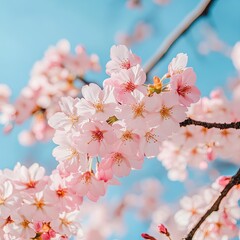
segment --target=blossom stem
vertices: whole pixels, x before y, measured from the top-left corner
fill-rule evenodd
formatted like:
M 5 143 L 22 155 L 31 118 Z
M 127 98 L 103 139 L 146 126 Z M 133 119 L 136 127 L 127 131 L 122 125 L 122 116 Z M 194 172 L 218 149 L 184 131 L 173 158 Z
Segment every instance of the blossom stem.
M 232 176 L 230 181 L 229 182 L 221 192 L 219 196 L 213 204 L 206 212 L 201 218 L 198 223 L 197 223 L 183 240 L 191 240 L 196 232 L 200 227 L 207 217 L 211 215 L 212 212 L 220 210 L 219 209 L 219 207 L 223 199 L 234 186 L 240 184 L 240 167 L 237 172 L 234 176 Z
M 213 128 L 224 129 L 234 128 L 232 129 L 240 129 L 240 122 L 223 123 L 215 123 L 217 122 L 212 123 L 200 121 L 191 119 L 192 118 L 189 118 L 179 124 L 181 125 L 179 126 L 184 127 L 190 125 L 191 125 L 201 126 L 209 129 Z
M 191 12 L 169 36 L 163 43 L 160 47 L 156 52 L 156 53 L 145 66 L 144 69 L 147 75 L 148 75 L 151 70 L 159 63 L 172 47 L 176 44 L 177 40 L 189 30 L 201 17 L 206 16 L 208 15 L 210 7 L 211 7 L 216 0 L 203 0 L 196 8 L 196 9 Z

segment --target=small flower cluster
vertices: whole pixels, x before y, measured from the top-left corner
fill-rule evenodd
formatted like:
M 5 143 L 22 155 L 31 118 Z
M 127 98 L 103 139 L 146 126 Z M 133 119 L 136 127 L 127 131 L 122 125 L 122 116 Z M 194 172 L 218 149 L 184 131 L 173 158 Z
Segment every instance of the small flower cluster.
M 132 169 L 140 169 L 145 157 L 149 158 L 157 156 L 161 142 L 166 139 L 173 133 L 179 131 L 180 127 L 179 123 L 186 119 L 187 106 L 199 100 L 201 94 L 195 85 L 196 76 L 192 68 L 187 68 L 187 55 L 179 54 L 169 65 L 169 69 L 162 79 L 155 77 L 152 85 L 145 85 L 146 75 L 140 65 L 140 59 L 124 46 L 120 45 L 111 47 L 111 60 L 107 63 L 106 70 L 110 77 L 104 81 L 102 90 L 97 84 L 90 84 L 83 87 L 82 92 L 83 98 L 62 97 L 60 104 L 61 111 L 54 114 L 49 120 L 49 125 L 56 130 L 53 140 L 58 145 L 53 151 L 53 155 L 59 163 L 58 168 L 62 175 L 70 179 L 71 183 L 75 185 L 75 192 L 82 197 L 87 196 L 90 200 L 97 201 L 99 197 L 104 195 L 108 184 L 118 184 L 116 177 L 128 176 Z M 163 80 L 169 77 L 171 82 L 164 84 Z
M 180 129 L 177 133 L 172 135 L 168 140 L 164 141 L 160 148 L 160 152 L 158 157 L 164 166 L 167 167 L 169 178 L 173 180 L 185 180 L 187 176 L 187 167 L 190 166 L 196 167 L 202 169 L 206 169 L 209 163 L 217 158 L 227 159 L 235 164 L 239 164 L 240 144 L 234 144 L 240 140 L 240 131 L 236 129 L 224 129 L 222 130 L 214 128 L 210 129 L 198 126 L 188 126 Z M 192 104 L 188 111 L 187 115 L 193 119 L 211 123 L 215 122 L 222 123 L 228 123 L 240 121 L 240 113 L 239 109 L 240 99 L 240 88 L 236 86 L 232 93 L 234 97 L 229 101 L 221 90 L 216 90 L 212 92 L 210 98 L 204 97 L 197 104 Z M 171 160 L 175 158 L 175 162 Z
M 148 23 L 140 21 L 135 26 L 133 30 L 130 34 L 124 33 L 121 32 L 117 33 L 116 38 L 117 43 L 120 44 L 127 45 L 125 46 L 129 47 L 135 44 L 143 41 L 151 35 L 152 29 L 150 25 Z
M 136 8 L 141 8 L 142 6 L 141 0 L 128 0 L 127 3 L 127 7 L 131 9 Z M 170 0 L 153 0 L 154 3 L 160 5 L 166 5 L 170 3 Z
M 30 79 L 27 86 L 22 91 L 20 95 L 14 104 L 9 104 L 8 100 L 1 104 L 0 113 L 0 123 L 5 124 L 5 132 L 10 132 L 13 123 L 21 124 L 22 123 L 31 117 L 33 117 L 32 123 L 30 129 L 21 133 L 19 137 L 20 142 L 24 145 L 28 145 L 32 144 L 36 141 L 50 140 L 53 135 L 53 130 L 47 125 L 48 118 L 53 114 L 59 110 L 58 102 L 60 97 L 67 96 L 77 97 L 80 92 L 79 84 L 75 84 L 78 80 L 80 82 L 85 73 L 90 70 L 97 71 L 100 69 L 97 56 L 95 55 L 88 56 L 85 49 L 80 45 L 76 47 L 76 53 L 74 56 L 70 51 L 70 45 L 68 41 L 62 40 L 55 46 L 48 49 L 45 54 L 44 58 L 35 64 L 32 70 Z M 4 86 L 0 86 L 0 99 L 7 99 L 9 92 Z
M 240 208 L 239 204 L 240 198 L 240 185 L 235 185 L 230 191 L 227 195 L 222 201 L 217 212 L 213 212 L 204 222 L 198 230 L 195 235 L 193 239 L 202 240 L 225 239 L 231 239 L 238 236 L 239 229 L 238 228 L 237 222 L 240 218 Z M 180 202 L 181 208 L 175 215 L 175 220 L 179 226 L 185 229 L 190 230 L 202 216 L 212 205 L 220 194 L 224 187 L 227 185 L 231 178 L 222 176 L 210 187 L 191 197 L 184 197 Z
M 50 176 L 46 176 L 44 168 L 35 163 L 31 167 L 27 168 L 19 164 L 18 163 L 12 171 L 7 169 L 0 172 L 0 239 L 11 240 L 15 239 L 20 240 L 32 239 L 33 240 L 67 240 L 73 235 L 80 238 L 82 235 L 82 231 L 79 222 L 79 208 L 83 198 L 74 195 L 68 187 L 68 183 L 62 177 L 59 172 L 55 170 Z
M 100 201 L 96 204 L 90 201 L 84 201 L 81 207 L 81 216 L 83 220 L 82 222 L 82 226 L 84 234 L 84 240 L 91 240 L 95 239 L 99 240 L 114 239 L 119 239 L 120 236 L 122 240 L 124 234 L 129 230 L 130 230 L 124 220 L 126 214 L 129 213 L 129 210 L 138 216 L 133 218 L 136 219 L 136 223 L 139 221 L 144 221 L 145 223 L 151 219 L 153 214 L 157 208 L 161 208 L 163 211 L 163 205 L 161 201 L 161 185 L 159 180 L 152 178 L 148 178 L 143 180 L 132 186 L 130 191 L 124 195 L 124 197 L 116 201 L 116 197 L 112 197 L 110 201 L 107 202 L 105 198 L 104 201 Z M 94 212 L 94 214 L 90 213 Z M 160 214 L 161 216 L 164 214 Z

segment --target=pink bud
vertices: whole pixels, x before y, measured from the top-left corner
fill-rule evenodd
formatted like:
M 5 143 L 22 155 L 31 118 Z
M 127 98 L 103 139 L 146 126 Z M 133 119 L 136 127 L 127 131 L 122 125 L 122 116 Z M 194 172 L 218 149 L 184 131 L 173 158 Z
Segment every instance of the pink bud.
M 146 233 L 142 233 L 141 235 L 143 239 L 151 240 L 155 240 L 157 239 L 152 236 Z
M 223 176 L 219 178 L 218 181 L 219 185 L 224 186 L 224 187 L 228 184 L 231 179 L 231 177 Z
M 161 223 L 158 227 L 159 232 L 167 236 L 169 236 L 170 235 L 167 228 L 162 224 Z

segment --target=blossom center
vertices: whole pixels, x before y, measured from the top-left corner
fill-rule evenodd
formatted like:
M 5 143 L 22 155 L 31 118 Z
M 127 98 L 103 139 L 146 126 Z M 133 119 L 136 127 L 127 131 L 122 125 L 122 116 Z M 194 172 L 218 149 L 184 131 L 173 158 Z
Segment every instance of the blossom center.
M 188 139 L 193 137 L 193 135 L 190 131 L 186 130 L 184 133 L 184 134 L 187 140 Z
M 179 86 L 177 89 L 178 96 L 179 95 L 180 95 L 184 97 L 185 97 L 185 95 L 191 92 L 191 87 L 187 85 L 183 86 Z
M 131 66 L 129 59 L 125 59 L 127 60 L 123 60 L 121 64 L 121 68 L 124 69 L 129 69 Z
M 45 204 L 43 200 L 44 199 L 37 200 L 36 198 L 35 200 L 35 204 L 34 204 L 38 209 L 42 209 L 43 207 L 44 205 L 45 207 Z
M 138 104 L 133 106 L 132 109 L 134 113 L 134 118 L 141 117 L 143 117 L 143 114 L 145 107 L 144 103 L 140 103 Z
M 92 140 L 100 142 L 103 140 L 103 133 L 105 132 L 98 130 L 94 131 L 92 131 Z
M 66 195 L 67 191 L 67 189 L 58 189 L 56 192 L 59 198 L 60 197 L 64 197 Z
M 71 222 L 64 218 L 60 218 L 60 219 L 62 223 L 62 224 L 66 226 L 70 224 Z
M 123 161 L 123 157 L 121 153 L 116 153 L 113 155 L 113 159 L 114 163 L 116 163 L 119 167 L 122 161 Z
M 122 140 L 124 141 L 131 140 L 133 139 L 132 132 L 127 130 L 127 131 L 124 132 L 122 136 Z
M 136 87 L 134 83 L 130 81 L 128 81 L 128 82 L 124 84 L 125 90 L 127 92 L 133 92 Z
M 86 184 L 87 183 L 91 183 L 91 173 L 89 171 L 84 173 L 83 178 Z
M 221 134 L 223 137 L 227 137 L 231 134 L 230 133 L 227 129 L 223 129 L 221 132 Z
M 37 183 L 38 182 L 34 181 L 30 180 L 29 182 L 25 184 L 27 187 L 28 188 L 35 188 Z
M 69 117 L 72 123 L 74 124 L 78 122 L 79 118 L 78 116 L 74 115 L 70 115 Z
M 22 223 L 21 221 L 21 225 L 24 227 L 22 228 L 28 228 L 28 226 L 30 222 L 29 221 L 25 219 Z
M 104 106 L 101 102 L 97 102 L 99 103 L 94 104 L 94 108 L 95 108 L 97 112 L 104 112 Z
M 160 114 L 163 120 L 169 119 L 171 117 L 172 111 L 172 107 L 168 108 L 164 105 L 163 104 L 161 111 L 160 109 Z
M 5 200 L 1 198 L 0 199 L 0 205 L 4 205 Z
M 147 132 L 145 135 L 145 138 L 148 143 L 152 141 L 155 143 L 159 140 L 156 139 L 156 134 L 152 134 L 151 132 Z

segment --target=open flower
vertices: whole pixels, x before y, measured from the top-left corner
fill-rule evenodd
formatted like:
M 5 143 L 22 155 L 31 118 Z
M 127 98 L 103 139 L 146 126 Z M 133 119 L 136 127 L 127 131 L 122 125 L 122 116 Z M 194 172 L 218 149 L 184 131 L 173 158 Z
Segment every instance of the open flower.
M 117 73 L 121 71 L 123 69 L 129 69 L 134 66 L 141 63 L 140 58 L 131 52 L 126 46 L 122 45 L 113 45 L 110 51 L 110 56 L 111 60 L 107 63 L 106 68 L 106 72 L 109 76 L 110 75 L 113 73 Z
M 185 106 L 190 106 L 191 103 L 193 103 L 197 102 L 200 98 L 200 93 L 199 89 L 195 86 L 194 85 L 196 81 L 196 75 L 192 68 L 189 68 L 179 74 L 173 75 L 170 82 L 171 89 L 173 90 L 175 94 L 177 94 L 179 98 L 179 102 Z

